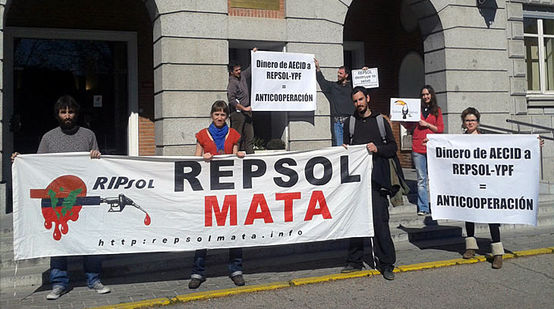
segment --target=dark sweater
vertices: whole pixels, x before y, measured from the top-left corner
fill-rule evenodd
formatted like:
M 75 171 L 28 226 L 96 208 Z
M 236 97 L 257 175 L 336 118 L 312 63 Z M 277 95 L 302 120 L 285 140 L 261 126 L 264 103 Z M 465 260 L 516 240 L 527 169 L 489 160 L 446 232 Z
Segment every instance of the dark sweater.
M 357 145 L 366 144 L 371 142 L 375 144 L 377 148 L 377 153 L 372 153 L 373 162 L 372 177 L 372 181 L 379 187 L 387 187 L 390 191 L 390 170 L 388 158 L 392 158 L 396 155 L 397 147 L 389 122 L 384 120 L 386 134 L 387 144 L 384 144 L 381 138 L 376 118 L 378 114 L 374 112 L 368 117 L 362 118 L 355 113 L 356 122 L 354 128 L 354 133 L 351 140 L 349 129 L 350 127 L 350 117 L 345 121 L 344 126 L 343 140 L 345 144 Z
M 236 110 L 237 99 L 244 108 L 250 106 L 250 97 L 247 80 L 251 77 L 251 72 L 250 67 L 241 72 L 240 79 L 232 75 L 229 75 L 229 81 L 227 91 L 228 102 L 230 106 L 230 111 L 232 112 Z
M 316 71 L 316 77 L 317 81 L 322 91 L 330 103 L 330 110 L 331 116 L 350 116 L 354 112 L 354 108 L 351 94 L 352 90 L 351 84 L 352 83 L 348 82 L 344 85 L 340 84 L 337 82 L 332 82 L 325 79 L 321 71 Z

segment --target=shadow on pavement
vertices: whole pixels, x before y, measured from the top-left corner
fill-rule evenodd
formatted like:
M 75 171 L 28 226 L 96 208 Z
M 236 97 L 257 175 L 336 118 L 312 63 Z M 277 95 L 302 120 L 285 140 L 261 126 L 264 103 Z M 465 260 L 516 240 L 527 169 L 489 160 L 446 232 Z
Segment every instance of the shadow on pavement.
M 243 265 L 245 274 L 286 272 L 339 267 L 344 266 L 347 254 L 348 240 L 336 240 L 301 244 L 248 248 L 243 249 Z M 128 284 L 180 280 L 186 280 L 190 278 L 193 260 L 194 251 L 190 252 L 126 254 L 110 255 L 105 257 L 102 270 L 102 282 L 108 285 L 117 284 Z M 227 268 L 228 256 L 228 249 L 214 249 L 208 251 L 206 263 L 206 277 L 213 277 L 227 276 L 229 272 Z M 71 280 L 70 285 L 74 287 L 86 287 L 86 278 L 82 266 L 82 257 L 69 257 L 69 276 Z M 35 292 L 50 290 L 51 286 L 49 282 L 49 270 L 42 273 L 42 285 L 35 290 Z

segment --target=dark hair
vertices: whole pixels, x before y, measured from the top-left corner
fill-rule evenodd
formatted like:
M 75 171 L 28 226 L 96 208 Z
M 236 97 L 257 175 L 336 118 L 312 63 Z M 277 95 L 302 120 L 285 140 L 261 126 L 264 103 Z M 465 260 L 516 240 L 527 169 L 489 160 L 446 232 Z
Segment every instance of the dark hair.
M 225 112 L 228 116 L 229 114 L 229 110 L 228 106 L 226 102 L 222 100 L 216 100 L 212 105 L 210 115 L 216 112 L 221 111 Z
M 338 69 L 338 70 L 343 69 L 344 69 L 345 73 L 349 76 L 350 76 L 350 69 L 347 67 L 343 65 L 344 66 L 340 66 Z
M 359 92 L 361 92 L 366 96 L 370 95 L 368 89 L 362 86 L 358 86 L 352 89 L 351 96 Z
M 59 111 L 67 108 L 74 111 L 76 115 L 78 115 L 80 110 L 80 106 L 72 96 L 68 95 L 62 95 L 57 101 L 54 106 L 54 114 L 57 119 L 58 117 Z
M 230 62 L 230 64 L 228 66 L 228 72 L 231 73 L 232 73 L 235 67 L 242 67 L 241 64 L 240 64 L 236 62 Z
M 421 96 L 421 92 L 426 88 L 431 96 L 430 104 L 429 105 L 430 109 L 430 113 L 434 115 L 434 116 L 438 116 L 438 109 L 439 109 L 436 97 L 436 95 L 435 91 L 432 86 L 428 85 L 426 85 L 422 87 L 420 91 L 420 98 Z M 425 104 L 422 98 L 421 101 L 422 108 Z
M 467 115 L 471 114 L 475 115 L 477 119 L 477 123 L 481 122 L 480 121 L 480 114 L 478 110 L 477 109 L 472 107 L 468 107 L 462 112 L 461 117 L 462 122 L 464 122 Z
M 465 132 L 466 128 L 464 125 L 466 116 L 470 115 L 471 114 L 475 116 L 478 124 L 480 123 L 480 114 L 478 110 L 476 108 L 472 107 L 468 107 L 462 112 L 461 117 L 462 123 L 461 125 L 463 130 L 464 130 Z M 480 133 L 479 127 L 477 127 L 477 131 Z

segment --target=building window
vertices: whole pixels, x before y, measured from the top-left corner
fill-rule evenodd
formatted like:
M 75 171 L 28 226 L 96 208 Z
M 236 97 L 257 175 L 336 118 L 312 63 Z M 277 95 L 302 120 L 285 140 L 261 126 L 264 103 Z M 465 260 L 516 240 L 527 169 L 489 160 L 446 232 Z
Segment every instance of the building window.
M 537 94 L 554 93 L 554 18 L 545 18 L 525 17 L 524 22 L 525 58 L 527 70 L 527 89 L 529 94 Z

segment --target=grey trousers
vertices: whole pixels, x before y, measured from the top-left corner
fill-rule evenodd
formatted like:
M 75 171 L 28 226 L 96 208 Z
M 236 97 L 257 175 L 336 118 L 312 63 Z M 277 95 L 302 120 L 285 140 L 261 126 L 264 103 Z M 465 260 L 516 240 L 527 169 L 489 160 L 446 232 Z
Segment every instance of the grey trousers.
M 253 146 L 254 132 L 253 125 L 252 114 L 248 112 L 238 112 L 236 111 L 231 113 L 230 119 L 231 121 L 231 127 L 237 131 L 241 134 L 241 140 L 239 146 L 239 150 L 244 151 L 248 154 L 253 154 L 254 152 Z

